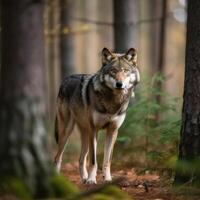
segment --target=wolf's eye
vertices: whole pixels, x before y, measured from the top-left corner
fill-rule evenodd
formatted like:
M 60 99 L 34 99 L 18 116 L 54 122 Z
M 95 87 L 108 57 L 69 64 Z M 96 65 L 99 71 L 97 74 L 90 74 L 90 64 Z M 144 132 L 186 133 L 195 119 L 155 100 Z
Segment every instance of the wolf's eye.
M 113 68 L 112 70 L 111 68 L 111 72 L 112 74 L 116 74 L 117 72 L 117 70 Z
M 124 69 L 125 74 L 126 73 L 130 72 L 130 70 L 128 69 Z

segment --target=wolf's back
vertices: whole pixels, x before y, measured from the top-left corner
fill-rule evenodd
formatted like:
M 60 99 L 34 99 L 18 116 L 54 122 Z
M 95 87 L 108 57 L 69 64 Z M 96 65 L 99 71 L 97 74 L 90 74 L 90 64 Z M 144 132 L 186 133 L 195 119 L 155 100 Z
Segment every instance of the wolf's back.
M 69 101 L 71 97 L 72 97 L 75 92 L 76 92 L 78 96 L 80 92 L 81 95 L 82 86 L 85 80 L 88 75 L 86 74 L 75 74 L 77 75 L 72 75 L 65 78 L 62 83 L 60 87 L 59 94 L 58 93 L 58 98 L 64 99 L 63 98 L 68 101 Z

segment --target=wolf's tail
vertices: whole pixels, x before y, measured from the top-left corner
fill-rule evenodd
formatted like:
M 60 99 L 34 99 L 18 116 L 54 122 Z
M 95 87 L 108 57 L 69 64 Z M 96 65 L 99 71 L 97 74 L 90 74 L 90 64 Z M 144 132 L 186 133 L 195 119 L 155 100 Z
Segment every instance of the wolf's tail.
M 58 121 L 56 116 L 55 121 L 55 134 L 54 132 L 55 136 L 55 139 L 58 145 Z

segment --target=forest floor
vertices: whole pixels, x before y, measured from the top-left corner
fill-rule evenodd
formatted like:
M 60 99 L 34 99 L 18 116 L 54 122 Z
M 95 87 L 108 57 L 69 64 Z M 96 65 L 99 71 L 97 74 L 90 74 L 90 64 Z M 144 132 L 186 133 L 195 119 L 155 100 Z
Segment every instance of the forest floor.
M 136 172 L 137 170 L 133 168 L 127 167 L 122 169 L 118 169 L 118 167 L 112 169 L 112 175 L 114 179 L 116 178 L 123 177 L 123 181 L 121 181 L 117 184 L 120 188 L 123 191 L 127 193 L 135 200 L 190 200 L 193 198 L 179 195 L 178 195 L 171 191 L 169 184 L 169 180 L 167 184 L 165 180 L 164 180 L 156 173 L 151 173 L 147 172 L 141 175 Z M 94 187 L 99 187 L 102 183 L 102 174 L 100 170 L 98 172 L 97 180 L 98 184 L 96 185 L 90 186 L 81 184 L 78 169 L 78 163 L 74 162 L 76 163 L 70 163 L 64 164 L 63 162 L 62 172 L 65 177 L 69 180 L 74 183 L 82 190 L 88 190 L 96 188 Z M 200 198 L 194 198 L 196 199 L 200 199 Z

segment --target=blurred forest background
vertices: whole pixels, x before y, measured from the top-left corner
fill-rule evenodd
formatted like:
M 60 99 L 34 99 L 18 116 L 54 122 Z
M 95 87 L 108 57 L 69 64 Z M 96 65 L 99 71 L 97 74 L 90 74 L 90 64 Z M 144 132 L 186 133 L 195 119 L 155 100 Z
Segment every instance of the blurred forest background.
M 121 129 L 121 134 L 117 142 L 129 151 L 129 148 L 134 149 L 134 153 L 128 154 L 127 160 L 139 152 L 142 163 L 146 161 L 147 154 L 151 157 L 160 159 L 160 156 L 168 149 L 162 149 L 163 141 L 169 143 L 174 155 L 176 151 L 180 125 L 180 107 L 181 103 L 179 98 L 183 93 L 184 67 L 184 62 L 186 34 L 186 1 L 182 0 L 120 0 L 116 1 L 108 0 L 46 0 L 44 10 L 45 61 L 45 102 L 47 110 L 49 133 L 50 131 L 50 142 L 54 144 L 53 132 L 54 126 L 55 108 L 56 98 L 61 80 L 66 76 L 73 73 L 95 73 L 101 66 L 101 57 L 100 53 L 103 47 L 107 47 L 116 52 L 125 52 L 128 48 L 133 47 L 137 49 L 138 53 L 138 65 L 142 76 L 142 80 L 136 95 L 135 104 L 131 107 L 124 124 Z M 74 134 L 66 153 L 66 159 L 70 160 L 72 151 L 74 156 L 74 151 L 78 157 L 80 143 L 78 142 L 79 134 Z M 151 143 L 159 143 L 162 141 L 161 145 L 152 148 Z M 137 144 L 136 138 L 139 138 L 139 148 Z M 131 161 L 138 161 L 138 156 Z M 145 156 L 141 156 L 142 151 Z M 158 114 L 160 119 L 158 122 Z M 158 150 L 161 146 L 162 150 Z M 157 137 L 156 141 L 153 139 Z
M 45 11 L 45 29 L 46 51 L 45 58 L 46 64 L 47 88 L 47 102 L 50 122 L 50 128 L 53 125 L 56 97 L 61 80 L 64 76 L 74 73 L 94 73 L 101 67 L 101 57 L 100 53 L 103 47 L 107 47 L 118 52 L 123 52 L 132 47 L 136 48 L 138 52 L 138 65 L 142 76 L 142 80 L 136 95 L 136 103 L 131 107 L 118 139 L 118 144 L 123 146 L 129 153 L 125 159 L 130 160 L 134 163 L 141 159 L 142 166 L 150 158 L 154 160 L 156 157 L 159 162 L 176 155 L 177 151 L 178 135 L 179 137 L 181 103 L 179 98 L 183 93 L 185 43 L 186 37 L 186 2 L 183 0 L 135 0 L 117 1 L 114 4 L 112 0 L 78 0 L 74 1 L 70 0 L 64 1 L 52 0 L 46 2 Z M 74 158 L 74 152 L 78 153 L 80 144 L 77 139 L 79 135 L 73 135 L 74 139 L 71 140 L 65 154 L 67 161 L 70 161 L 71 153 L 73 152 L 72 158 Z M 170 148 L 172 152 L 164 153 L 168 150 L 169 144 L 163 149 L 163 143 L 170 143 Z M 114 157 L 117 161 L 122 156 L 118 153 L 119 157 Z M 156 116 L 159 114 L 161 118 L 159 122 Z M 158 96 L 157 100 L 153 99 L 152 96 Z
M 52 117 L 53 107 L 60 82 L 61 79 L 68 74 L 75 73 L 93 73 L 97 71 L 101 65 L 100 51 L 104 46 L 114 50 L 119 41 L 115 41 L 114 36 L 115 22 L 113 0 L 83 0 L 67 1 L 51 0 L 46 2 L 45 13 L 45 28 L 46 50 L 46 66 L 48 82 L 49 112 Z M 170 0 L 166 1 L 158 0 L 130 0 L 123 2 L 130 8 L 126 12 L 125 18 L 127 24 L 119 24 L 120 28 L 133 33 L 128 39 L 128 44 L 125 44 L 127 49 L 133 46 L 138 50 L 139 67 L 143 76 L 147 75 L 151 78 L 156 72 L 160 72 L 167 78 L 163 86 L 164 90 L 175 96 L 182 96 L 183 90 L 184 62 L 185 48 L 185 36 L 186 6 L 184 0 Z M 164 37 L 162 37 L 163 21 L 167 21 L 164 24 Z M 167 4 L 164 13 L 163 12 L 163 4 Z M 160 62 L 160 57 L 164 56 L 162 64 Z M 162 44 L 165 48 L 162 56 Z M 127 50 L 118 48 L 117 51 L 122 51 Z M 121 33 L 121 40 L 123 40 L 123 36 Z M 119 9 L 118 16 L 121 14 Z M 130 28 L 127 30 L 127 26 Z
M 126 119 L 120 130 L 113 156 L 113 167 L 132 167 L 137 167 L 141 173 L 149 173 L 155 169 L 164 174 L 170 175 L 168 178 L 170 182 L 177 157 L 180 128 L 181 111 L 184 77 L 186 30 L 186 20 L 187 16 L 186 5 L 186 0 L 54 0 L 47 0 L 43 1 L 37 0 L 20 0 L 20 5 L 30 4 L 30 13 L 26 6 L 20 10 L 16 2 L 10 7 L 12 1 L 3 0 L 3 7 L 9 10 L 1 10 L 1 25 L 0 34 L 1 56 L 0 75 L 3 84 L 0 86 L 2 90 L 1 113 L 2 126 L 0 130 L 3 135 L 10 134 L 11 143 L 17 146 L 27 144 L 26 134 L 21 138 L 13 137 L 12 133 L 16 132 L 20 134 L 30 129 L 29 136 L 38 138 L 33 142 L 36 148 L 40 146 L 44 150 L 46 144 L 43 121 L 47 124 L 50 148 L 47 152 L 53 158 L 56 148 L 54 137 L 54 123 L 56 99 L 61 81 L 65 76 L 75 73 L 95 73 L 101 66 L 101 50 L 105 47 L 117 52 L 122 53 L 132 47 L 136 48 L 138 53 L 138 65 L 142 78 L 141 82 L 137 88 L 135 99 L 131 102 Z M 80 148 L 80 140 L 76 130 L 65 151 L 65 159 L 63 163 L 63 173 L 66 169 L 66 164 L 78 160 Z M 37 97 L 46 107 L 39 107 L 36 100 L 24 104 L 12 90 L 18 86 L 8 88 L 5 83 L 9 82 L 6 78 L 24 86 L 20 90 L 30 98 Z M 2 129 L 5 119 L 10 118 L 6 103 L 7 94 L 23 103 L 14 105 L 21 110 L 9 122 L 11 126 Z M 22 62 L 25 67 L 18 70 L 14 59 L 10 62 L 9 58 L 16 56 L 16 63 L 21 61 L 12 50 L 15 46 L 17 50 L 24 47 L 31 50 L 23 55 Z M 102 161 L 104 134 L 100 134 L 98 148 L 98 159 Z M 4 137 L 0 145 L 5 153 L 7 148 L 11 156 L 15 156 L 3 142 L 8 140 Z M 42 163 L 42 159 L 37 159 L 40 152 L 34 151 L 27 145 L 31 153 L 35 156 L 38 163 Z M 22 155 L 22 168 L 29 165 L 27 157 Z M 19 17 L 20 27 L 13 23 L 15 16 Z M 39 35 L 39 41 L 35 37 L 30 43 L 31 33 Z M 17 125 L 17 116 L 22 121 L 22 130 Z M 43 31 L 44 42 L 36 28 Z M 23 125 L 24 119 L 30 122 L 30 126 Z M 27 174 L 42 173 L 29 170 Z M 31 106 L 36 102 L 37 112 Z M 33 79 L 34 87 L 29 87 L 32 83 L 29 78 Z M 35 87 L 42 85 L 44 81 L 44 89 Z M 44 56 L 45 67 L 41 69 Z M 23 33 L 23 37 L 15 34 L 15 28 L 17 34 Z M 15 36 L 19 39 L 15 45 Z M 24 18 L 19 11 L 24 11 Z M 0 171 L 4 173 L 3 164 Z M 21 73 L 22 77 L 14 76 Z M 9 78 L 9 73 L 15 78 Z M 46 163 L 41 168 L 45 170 Z M 3 24 L 6 31 L 2 31 Z M 32 139 L 28 140 L 32 146 Z M 21 111 L 22 118 L 18 116 Z M 2 37 L 8 40 L 2 41 Z M 10 46 L 3 50 L 6 45 Z M 6 65 L 11 67 L 7 70 Z M 9 101 L 9 106 L 13 104 Z M 44 43 L 44 52 L 42 48 Z M 12 72 L 13 65 L 15 69 Z M 26 75 L 29 75 L 23 80 Z

